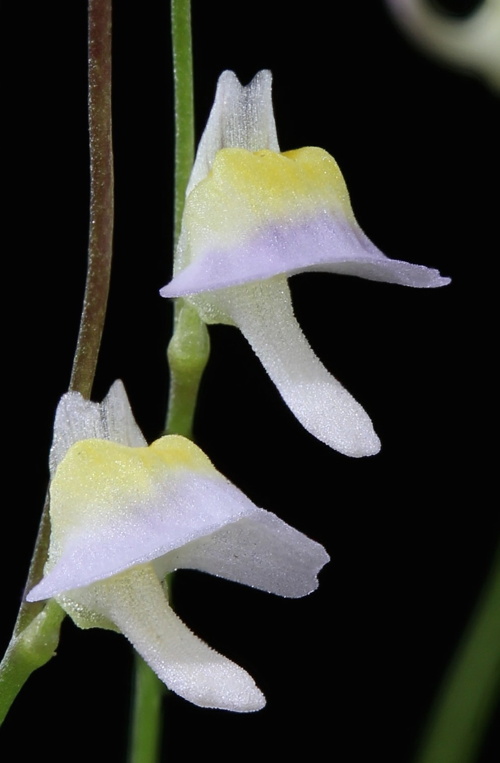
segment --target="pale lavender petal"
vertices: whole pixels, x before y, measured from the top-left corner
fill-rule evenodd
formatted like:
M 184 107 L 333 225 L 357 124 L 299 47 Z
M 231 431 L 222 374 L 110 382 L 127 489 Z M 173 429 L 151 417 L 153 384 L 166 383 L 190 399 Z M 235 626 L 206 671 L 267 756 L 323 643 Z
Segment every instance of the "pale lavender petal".
M 316 589 L 318 585 L 317 574 L 330 558 L 323 547 L 267 511 L 259 509 L 256 513 L 228 525 L 208 536 L 203 537 L 180 548 L 155 562 L 155 567 L 161 577 L 174 569 L 183 568 L 195 569 L 281 596 L 296 598 L 304 596 Z
M 450 282 L 449 278 L 441 277 L 437 270 L 426 267 L 388 258 L 374 245 L 355 222 L 329 213 L 323 213 L 302 221 L 279 223 L 264 228 L 229 252 L 223 249 L 205 251 L 182 270 L 159 293 L 164 297 L 177 297 L 217 290 L 258 280 L 264 280 L 280 274 L 290 276 L 297 273 L 309 271 L 318 271 L 357 276 L 367 279 L 420 288 L 433 288 L 443 286 Z
M 214 532 L 227 524 L 258 511 L 257 507 L 238 489 L 214 470 L 214 477 L 182 469 L 166 471 L 163 477 L 148 493 L 138 497 L 117 494 L 115 504 L 110 506 L 99 496 L 95 497 L 95 507 L 90 504 L 75 506 L 76 497 L 67 497 L 68 504 L 75 519 L 58 544 L 53 539 L 52 552 L 56 561 L 49 566 L 41 582 L 31 590 L 27 597 L 29 602 L 49 598 L 68 590 L 81 587 L 116 574 L 132 566 L 153 560 L 192 541 Z M 65 500 L 55 494 L 56 508 Z M 58 529 L 62 522 L 56 522 Z

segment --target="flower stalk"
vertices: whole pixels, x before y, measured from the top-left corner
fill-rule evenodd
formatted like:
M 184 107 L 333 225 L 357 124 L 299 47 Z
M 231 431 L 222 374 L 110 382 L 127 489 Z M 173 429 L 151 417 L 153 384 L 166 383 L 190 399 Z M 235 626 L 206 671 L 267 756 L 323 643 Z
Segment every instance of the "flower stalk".
M 111 271 L 114 211 L 111 94 L 111 15 L 112 5 L 111 0 L 89 0 L 88 21 L 88 92 L 90 171 L 90 210 L 87 278 L 79 333 L 70 382 L 70 390 L 79 392 L 88 400 L 91 395 L 105 320 Z
M 174 162 L 174 224 L 173 251 L 175 251 L 179 237 L 187 187 L 193 163 L 195 134 L 194 121 L 193 68 L 191 22 L 191 0 L 171 0 L 171 24 L 174 84 L 175 151 Z M 167 354 L 170 373 L 169 396 L 165 432 L 169 434 L 178 434 L 191 438 L 193 422 L 199 386 L 209 355 L 208 331 L 195 310 L 183 304 L 184 300 L 176 300 L 174 308 L 174 328 Z M 154 763 L 159 759 L 162 729 L 162 698 L 166 688 L 148 665 L 137 655 L 135 663 L 134 691 L 129 749 L 129 763 Z M 164 584 L 171 588 L 171 575 Z
M 113 159 L 111 125 L 111 0 L 89 0 L 88 13 L 88 84 L 90 171 L 91 179 L 87 279 L 79 334 L 70 383 L 70 389 L 90 398 L 95 374 L 107 307 L 112 257 L 113 215 Z M 59 628 L 65 614 L 56 602 L 50 601 L 46 604 L 25 601 L 26 592 L 41 579 L 46 560 L 50 534 L 49 498 L 47 493 L 23 598 L 11 641 L 0 666 L 0 724 L 16 696 L 33 671 L 42 666 L 54 655 L 59 638 Z
M 54 656 L 59 639 L 59 629 L 65 614 L 56 602 L 51 599 L 38 613 L 24 630 L 15 631 L 2 662 L 0 666 L 0 725 L 2 724 L 13 702 L 27 680 L 34 671 L 45 664 Z M 31 607 L 35 607 L 37 603 L 33 603 Z
M 174 185 L 174 226 L 173 249 L 175 253 L 179 238 L 187 188 L 194 160 L 194 114 L 193 67 L 191 29 L 191 0 L 172 0 L 171 9 L 174 85 L 175 130 Z M 191 438 L 194 414 L 199 386 L 209 355 L 209 344 L 208 331 L 195 310 L 180 300 L 176 300 L 174 311 L 174 332 L 168 348 L 168 360 L 170 372 L 169 400 L 165 433 L 178 434 Z

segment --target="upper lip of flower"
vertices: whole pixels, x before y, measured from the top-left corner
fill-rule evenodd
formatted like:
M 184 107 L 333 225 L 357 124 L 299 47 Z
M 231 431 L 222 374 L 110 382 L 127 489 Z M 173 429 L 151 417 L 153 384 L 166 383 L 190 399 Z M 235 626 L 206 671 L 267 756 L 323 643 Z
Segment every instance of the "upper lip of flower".
M 193 635 L 171 610 L 158 582 L 169 572 L 181 567 L 197 569 L 284 596 L 301 597 L 317 587 L 317 574 L 329 558 L 323 547 L 269 513 L 257 507 L 214 468 L 206 456 L 193 443 L 178 436 L 163 437 L 148 448 L 133 418 L 123 386 L 117 381 L 101 405 L 85 401 L 76 392 L 63 396 L 57 411 L 51 455 L 51 544 L 44 579 L 27 594 L 30 602 L 54 596 L 81 627 L 114 627 L 122 631 L 171 689 L 197 704 L 240 711 L 256 710 L 264 704 L 263 696 L 242 668 L 216 653 Z
M 386 257 L 361 230 L 351 210 L 347 188 L 335 160 L 321 149 L 309 147 L 280 155 L 271 100 L 271 73 L 261 70 L 247 87 L 242 87 L 233 72 L 224 72 L 219 80 L 214 104 L 199 147 L 188 187 L 182 227 L 174 265 L 174 278 L 160 292 L 163 297 L 186 297 L 207 323 L 223 322 L 240 327 L 292 411 L 307 430 L 323 442 L 345 454 L 356 457 L 375 454 L 381 446 L 367 413 L 321 364 L 306 341 L 294 317 L 286 277 L 309 270 L 340 273 L 416 287 L 440 287 L 450 282 L 435 270 Z

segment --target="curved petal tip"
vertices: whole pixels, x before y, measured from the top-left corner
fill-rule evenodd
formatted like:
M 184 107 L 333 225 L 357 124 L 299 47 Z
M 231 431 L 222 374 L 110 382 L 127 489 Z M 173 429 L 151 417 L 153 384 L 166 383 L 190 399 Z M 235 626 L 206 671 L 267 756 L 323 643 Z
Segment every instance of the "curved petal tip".
M 380 441 L 375 432 L 370 418 L 363 408 L 333 375 L 329 373 L 312 350 L 294 316 L 290 293 L 285 277 L 281 276 L 263 282 L 222 290 L 207 297 L 198 297 L 197 302 L 202 308 L 207 305 L 228 317 L 242 332 L 251 345 L 287 405 L 306 430 L 323 443 L 343 454 L 352 457 L 362 457 L 376 454 L 380 449 Z

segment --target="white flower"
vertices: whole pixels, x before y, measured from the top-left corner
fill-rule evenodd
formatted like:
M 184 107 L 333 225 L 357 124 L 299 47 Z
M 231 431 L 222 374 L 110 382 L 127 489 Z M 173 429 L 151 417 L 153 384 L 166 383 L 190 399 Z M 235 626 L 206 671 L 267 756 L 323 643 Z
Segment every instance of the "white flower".
M 483 0 L 465 17 L 452 17 L 441 12 L 427 0 L 386 0 L 388 6 L 403 29 L 419 44 L 430 53 L 456 67 L 479 75 L 495 90 L 500 91 L 500 0 Z
M 322 149 L 310 147 L 279 154 L 271 98 L 271 72 L 261 71 L 247 87 L 242 87 L 232 72 L 224 72 L 219 80 L 214 106 L 200 143 L 187 191 L 183 222 L 174 268 L 174 279 L 159 292 L 166 297 L 184 297 L 195 306 L 205 323 L 227 323 L 239 327 L 255 351 L 286 403 L 305 428 L 321 441 L 347 455 L 358 457 L 377 453 L 381 444 L 365 411 L 320 362 L 308 344 L 294 316 L 287 277 L 305 271 L 334 272 L 417 287 L 438 287 L 450 282 L 435 270 L 387 258 L 367 239 L 354 218 L 346 186 L 335 160 Z
M 302 597 L 317 587 L 317 574 L 329 558 L 323 547 L 281 521 L 278 517 L 255 506 L 243 493 L 222 476 L 195 444 L 179 436 L 164 436 L 148 447 L 134 420 L 122 383 L 116 382 L 101 405 L 85 401 L 77 392 L 64 395 L 57 410 L 51 454 L 51 535 L 49 555 L 43 579 L 28 595 L 29 602 L 54 597 L 80 628 L 99 627 L 121 631 L 166 685 L 176 693 L 197 705 L 243 712 L 259 710 L 266 702 L 250 676 L 243 669 L 210 648 L 189 630 L 170 608 L 162 582 L 168 573 L 180 568 L 196 569 L 287 597 Z

